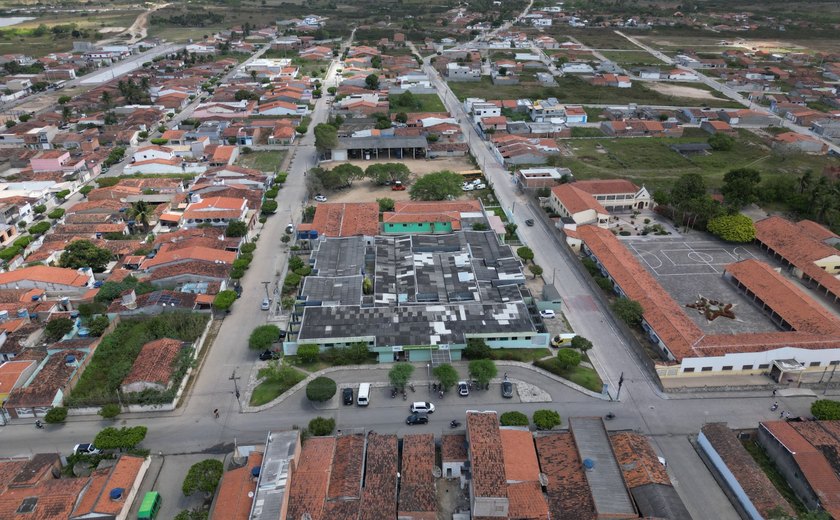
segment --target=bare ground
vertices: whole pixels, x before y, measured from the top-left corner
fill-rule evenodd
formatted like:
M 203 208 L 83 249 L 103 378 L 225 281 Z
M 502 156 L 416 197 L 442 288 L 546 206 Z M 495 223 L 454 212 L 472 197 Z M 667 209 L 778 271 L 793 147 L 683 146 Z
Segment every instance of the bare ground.
M 667 83 L 655 83 L 651 82 L 646 84 L 646 86 L 662 94 L 670 96 L 695 99 L 702 99 L 719 100 L 722 98 L 715 97 L 712 92 L 697 88 Z

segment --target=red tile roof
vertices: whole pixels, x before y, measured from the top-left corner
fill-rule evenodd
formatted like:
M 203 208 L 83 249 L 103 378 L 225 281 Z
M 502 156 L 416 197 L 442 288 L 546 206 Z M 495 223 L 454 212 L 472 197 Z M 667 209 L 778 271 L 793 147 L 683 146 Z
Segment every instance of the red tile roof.
M 592 195 L 605 194 L 635 194 L 639 191 L 639 187 L 627 180 L 617 179 L 606 179 L 604 180 L 593 180 L 575 181 L 572 186 Z
M 121 455 L 115 465 L 110 468 L 96 471 L 91 475 L 91 484 L 82 496 L 81 500 L 73 512 L 73 516 L 98 515 L 113 515 L 118 518 L 123 510 L 127 511 L 131 507 L 130 492 L 138 483 L 138 476 L 141 480 L 148 465 L 145 458 L 129 455 Z M 121 497 L 115 500 L 110 497 L 110 492 L 118 487 L 125 490 Z
M 552 193 L 566 209 L 572 215 L 589 210 L 593 210 L 599 214 L 608 214 L 607 210 L 588 193 L 576 187 L 572 184 L 563 184 L 561 185 L 552 187 Z
M 549 479 L 546 487 L 550 511 L 553 518 L 580 520 L 595 520 L 596 516 L 594 502 L 572 434 L 562 433 L 542 434 L 536 437 L 535 442 L 542 471 Z
M 840 237 L 836 234 L 822 225 L 811 220 L 802 220 L 797 223 L 797 226 L 814 239 L 820 241 L 824 241 L 830 239 L 835 239 Z
M 182 263 L 158 267 L 152 273 L 149 279 L 151 281 L 157 281 L 177 277 L 186 277 L 192 280 L 197 280 L 207 278 L 211 278 L 219 280 L 223 280 L 227 278 L 230 268 L 228 264 L 217 264 L 200 261 L 189 261 Z
M 262 465 L 263 453 L 253 451 L 249 454 L 247 462 L 244 466 L 228 471 L 223 474 L 213 506 L 210 517 L 219 519 L 232 520 L 250 520 L 250 512 L 253 502 L 253 493 L 256 489 L 256 483 L 251 474 L 253 468 L 258 468 Z
M 467 424 L 467 435 L 469 442 L 469 457 L 473 474 L 472 484 L 474 496 L 479 497 L 496 497 L 507 498 L 507 489 L 505 477 L 505 466 L 497 415 L 493 412 L 468 412 L 466 420 Z
M 341 237 L 361 235 L 366 236 L 374 236 L 379 234 L 379 207 L 377 202 L 369 203 L 323 203 L 318 205 L 311 227 L 323 235 L 330 237 Z
M 443 434 L 441 437 L 441 456 L 443 462 L 464 462 L 468 460 L 467 446 L 466 441 L 466 436 L 462 434 Z
M 396 517 L 398 456 L 397 441 L 396 435 L 382 435 L 372 432 L 368 434 L 365 469 L 365 484 L 362 496 L 359 520 L 377 520 Z
M 501 442 L 505 464 L 504 468 L 506 481 L 517 482 L 537 480 L 540 471 L 531 433 L 527 430 L 512 429 L 500 428 Z
M 26 267 L 3 273 L 0 273 L 0 285 L 12 284 L 23 280 L 77 287 L 85 287 L 90 280 L 89 276 L 83 275 L 72 269 L 53 267 L 40 265 L 36 266 Z
M 200 246 L 192 246 L 174 250 L 160 251 L 154 258 L 146 260 L 142 265 L 143 270 L 149 270 L 159 266 L 188 261 L 202 261 L 217 264 L 232 264 L 238 254 L 235 252 Z
M 336 439 L 336 444 L 329 484 L 328 495 L 328 500 L 352 498 L 359 498 L 361 490 L 361 484 L 364 454 L 365 438 L 360 434 L 342 436 Z
M 9 519 L 21 518 L 27 520 L 66 520 L 71 514 L 78 498 L 83 492 L 89 481 L 85 478 L 62 478 L 45 480 L 32 487 L 17 487 L 8 489 L 0 495 L 0 518 Z M 34 509 L 31 513 L 23 514 L 16 513 L 18 509 L 27 498 L 30 502 L 35 499 Z
M 768 265 L 753 258 L 725 266 L 725 271 L 733 276 L 777 315 L 791 326 L 793 330 L 840 337 L 840 321 L 837 317 L 807 295 L 790 281 Z
M 611 434 L 610 439 L 618 464 L 621 469 L 628 488 L 633 488 L 650 484 L 671 485 L 671 482 L 663 464 L 660 463 L 658 457 L 645 436 L 635 433 L 624 432 Z
M 174 369 L 173 364 L 182 348 L 182 341 L 168 338 L 162 338 L 144 344 L 139 354 L 135 360 L 129 373 L 124 379 L 122 383 L 124 385 L 140 382 L 159 383 L 165 387 L 169 384 Z
M 303 446 L 299 460 L 296 467 L 290 476 L 289 501 L 287 518 L 302 518 L 304 514 L 309 514 L 312 520 L 327 520 L 324 514 L 324 504 L 330 479 L 336 439 L 332 437 L 317 437 L 308 439 Z
M 59 390 L 65 390 L 69 382 L 78 369 L 76 365 L 67 365 L 66 360 L 67 356 L 73 355 L 80 364 L 84 360 L 87 354 L 79 350 L 72 350 L 68 349 L 55 352 L 51 354 L 46 362 L 37 373 L 32 381 L 26 386 L 12 390 L 5 404 L 6 408 L 35 407 L 49 407 L 54 405 Z M 57 343 L 55 347 L 60 348 L 61 343 Z
M 404 435 L 402 443 L 402 454 L 400 487 L 398 511 L 400 516 L 412 513 L 418 514 L 427 513 L 435 514 L 436 510 L 435 481 L 433 475 L 433 470 L 435 466 L 435 443 L 433 434 L 422 434 L 418 435 Z

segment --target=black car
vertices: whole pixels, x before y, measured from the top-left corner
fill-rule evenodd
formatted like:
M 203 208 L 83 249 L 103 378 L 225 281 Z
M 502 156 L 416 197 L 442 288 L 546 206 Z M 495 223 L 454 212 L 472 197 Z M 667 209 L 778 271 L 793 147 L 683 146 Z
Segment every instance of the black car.
M 353 397 L 353 389 L 351 388 L 345 388 L 342 390 L 342 394 L 343 404 L 346 405 L 352 405 L 354 400 Z
M 275 359 L 279 359 L 280 357 L 279 353 L 271 350 L 266 350 L 260 354 L 259 359 L 263 361 L 271 360 Z
M 502 397 L 507 398 L 511 398 L 513 395 L 513 384 L 509 381 L 503 381 L 501 388 Z
M 406 422 L 407 425 L 426 424 L 428 423 L 428 415 L 419 413 L 415 413 L 407 417 Z
M 530 227 L 530 226 L 534 226 L 534 222 L 535 223 L 533 219 L 526 219 L 525 221 L 526 225 Z

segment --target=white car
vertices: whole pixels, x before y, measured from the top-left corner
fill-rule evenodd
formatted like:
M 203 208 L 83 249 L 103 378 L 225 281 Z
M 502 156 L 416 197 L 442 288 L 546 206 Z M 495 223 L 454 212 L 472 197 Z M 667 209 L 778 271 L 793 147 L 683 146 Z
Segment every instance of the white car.
M 552 319 L 556 317 L 555 311 L 550 309 L 545 309 L 547 310 L 541 310 L 540 312 L 540 316 L 544 319 Z
M 315 201 L 318 202 L 327 202 L 327 197 L 321 194 L 317 194 L 314 198 Z
M 486 184 L 483 183 L 473 184 L 473 189 L 478 190 L 487 188 Z
M 432 413 L 435 411 L 435 407 L 432 403 L 426 402 L 413 402 L 410 408 L 411 413 Z
M 473 191 L 474 189 L 473 185 L 463 185 L 462 187 L 462 191 Z
M 83 454 L 88 455 L 97 455 L 102 452 L 92 444 L 88 443 L 84 443 L 82 444 L 78 444 L 74 446 L 73 453 L 75 455 Z
M 270 309 L 271 304 L 271 300 L 267 298 L 265 298 L 262 302 L 261 306 L 261 310 L 266 311 Z
M 470 392 L 469 389 L 469 384 L 465 381 L 459 381 L 457 387 L 458 385 L 458 391 L 460 396 L 468 396 Z

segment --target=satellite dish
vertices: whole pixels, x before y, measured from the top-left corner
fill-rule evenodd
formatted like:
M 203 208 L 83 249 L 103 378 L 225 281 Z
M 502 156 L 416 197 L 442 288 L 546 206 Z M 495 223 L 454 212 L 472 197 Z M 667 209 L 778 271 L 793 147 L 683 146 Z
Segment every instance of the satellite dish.
M 440 478 L 442 474 L 442 471 L 440 467 L 435 466 L 433 469 L 433 476 L 436 478 Z

